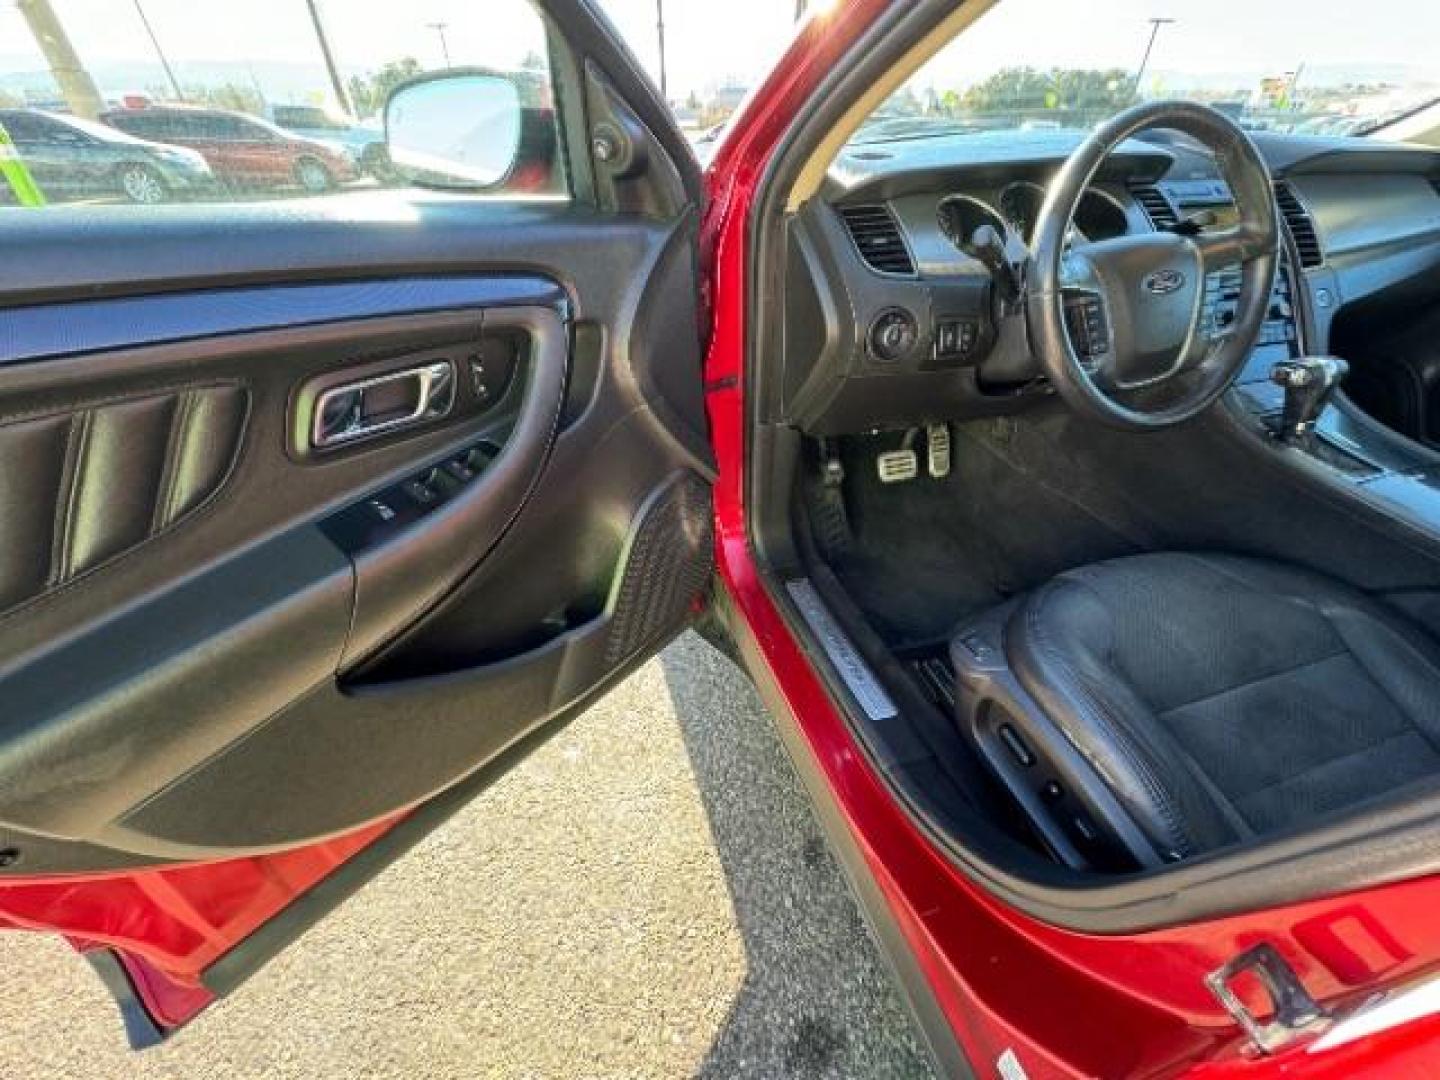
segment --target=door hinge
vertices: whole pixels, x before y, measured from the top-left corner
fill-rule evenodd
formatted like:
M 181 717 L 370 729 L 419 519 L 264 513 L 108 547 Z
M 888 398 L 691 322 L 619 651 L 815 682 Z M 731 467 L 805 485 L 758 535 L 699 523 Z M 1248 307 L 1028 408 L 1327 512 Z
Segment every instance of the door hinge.
M 1247 950 L 1207 976 L 1205 982 L 1210 990 L 1245 1032 L 1254 1046 L 1262 1053 L 1272 1054 L 1303 1034 L 1314 1032 L 1330 1024 L 1331 1016 L 1308 992 L 1291 966 L 1271 944 L 1261 943 Z M 1246 1006 L 1234 989 L 1235 979 L 1247 973 L 1254 976 L 1270 999 L 1270 1018 L 1262 1021 Z

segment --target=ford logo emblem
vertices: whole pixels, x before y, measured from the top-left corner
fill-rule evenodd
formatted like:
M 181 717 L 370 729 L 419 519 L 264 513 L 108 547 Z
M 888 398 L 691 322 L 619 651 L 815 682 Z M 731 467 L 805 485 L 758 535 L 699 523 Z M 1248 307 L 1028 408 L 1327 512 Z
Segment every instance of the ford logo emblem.
M 1155 272 L 1147 276 L 1143 282 L 1144 289 L 1149 293 L 1156 296 L 1163 296 L 1171 294 L 1182 288 L 1186 281 L 1185 275 L 1179 271 L 1167 269 Z

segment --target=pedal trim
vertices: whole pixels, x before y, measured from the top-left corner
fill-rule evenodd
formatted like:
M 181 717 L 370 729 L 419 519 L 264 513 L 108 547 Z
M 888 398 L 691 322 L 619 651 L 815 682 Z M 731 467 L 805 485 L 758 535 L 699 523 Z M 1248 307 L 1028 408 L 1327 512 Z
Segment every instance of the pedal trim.
M 913 450 L 904 449 L 882 452 L 876 456 L 877 475 L 882 483 L 893 483 L 904 482 L 915 479 L 919 474 L 918 458 Z

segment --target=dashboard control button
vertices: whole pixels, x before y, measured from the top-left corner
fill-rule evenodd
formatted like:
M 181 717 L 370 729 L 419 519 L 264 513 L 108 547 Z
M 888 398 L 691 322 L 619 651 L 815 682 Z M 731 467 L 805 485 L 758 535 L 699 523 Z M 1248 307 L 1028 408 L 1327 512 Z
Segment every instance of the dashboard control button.
M 868 337 L 869 349 L 874 358 L 884 363 L 895 363 L 906 358 L 913 350 L 919 338 L 919 328 L 914 316 L 907 310 L 896 308 L 881 313 L 872 324 Z
M 974 354 L 979 340 L 980 326 L 974 319 L 946 319 L 937 323 L 935 330 L 935 351 L 937 357 L 968 359 Z
M 956 355 L 960 350 L 960 323 L 953 321 L 945 321 L 938 324 L 936 337 L 938 353 L 943 356 Z

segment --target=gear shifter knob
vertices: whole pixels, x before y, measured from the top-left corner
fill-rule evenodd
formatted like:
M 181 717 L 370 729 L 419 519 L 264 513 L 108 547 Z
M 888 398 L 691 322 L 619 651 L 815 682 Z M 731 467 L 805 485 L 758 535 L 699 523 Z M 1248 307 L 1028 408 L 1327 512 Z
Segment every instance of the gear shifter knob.
M 1348 363 L 1339 357 L 1324 356 L 1299 358 L 1274 364 L 1269 379 L 1284 389 L 1284 405 L 1279 436 L 1286 443 L 1306 443 L 1311 437 L 1314 425 L 1348 371 Z

